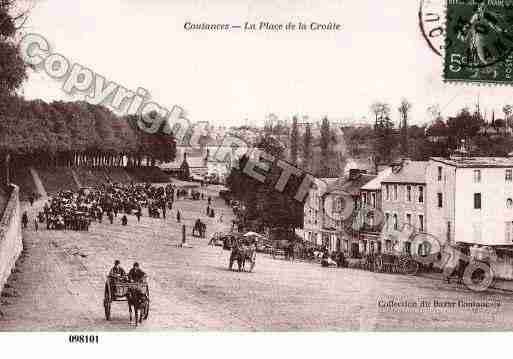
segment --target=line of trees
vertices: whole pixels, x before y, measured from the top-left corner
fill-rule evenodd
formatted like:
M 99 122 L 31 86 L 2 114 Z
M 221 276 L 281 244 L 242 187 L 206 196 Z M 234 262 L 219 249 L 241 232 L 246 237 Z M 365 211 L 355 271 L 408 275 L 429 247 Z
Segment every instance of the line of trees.
M 126 165 L 132 167 L 144 165 L 154 165 L 156 161 L 172 161 L 176 153 L 176 144 L 172 135 L 167 135 L 160 131 L 156 134 L 149 134 L 141 130 L 138 125 L 139 117 L 135 115 L 119 117 L 105 107 L 84 102 L 58 102 L 47 103 L 41 100 L 27 101 L 17 96 L 9 96 L 0 102 L 0 155 L 4 158 L 9 156 L 15 164 L 34 164 L 46 166 L 82 166 L 93 167 Z M 158 116 L 155 112 L 147 116 Z

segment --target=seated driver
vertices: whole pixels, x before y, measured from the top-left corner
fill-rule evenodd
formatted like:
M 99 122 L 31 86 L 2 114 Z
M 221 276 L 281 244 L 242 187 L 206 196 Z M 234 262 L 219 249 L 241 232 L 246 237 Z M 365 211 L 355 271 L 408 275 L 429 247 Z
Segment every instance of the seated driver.
M 119 260 L 115 260 L 114 265 L 110 271 L 109 273 L 109 277 L 113 279 L 123 279 L 125 276 L 126 278 L 126 273 L 122 267 L 120 266 L 120 262 Z
M 132 269 L 129 271 L 128 276 L 129 280 L 132 282 L 144 282 L 146 276 L 145 272 L 141 270 L 138 263 L 136 262 L 135 262 Z

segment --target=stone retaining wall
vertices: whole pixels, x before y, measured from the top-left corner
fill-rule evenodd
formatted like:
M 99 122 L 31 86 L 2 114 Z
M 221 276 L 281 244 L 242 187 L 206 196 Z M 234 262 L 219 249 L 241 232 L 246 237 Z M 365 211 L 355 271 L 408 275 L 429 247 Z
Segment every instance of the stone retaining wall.
M 21 219 L 21 210 L 19 198 L 19 187 L 15 185 L 10 185 L 10 192 L 8 201 L 4 211 L 0 218 L 0 292 L 5 284 L 23 248 L 22 240 Z

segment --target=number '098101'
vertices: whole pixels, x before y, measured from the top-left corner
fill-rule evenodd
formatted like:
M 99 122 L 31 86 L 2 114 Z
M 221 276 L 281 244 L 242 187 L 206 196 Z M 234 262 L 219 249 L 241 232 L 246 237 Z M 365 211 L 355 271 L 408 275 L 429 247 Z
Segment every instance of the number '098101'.
M 99 343 L 99 339 L 98 335 L 69 335 L 69 343 L 74 343 L 87 344 L 91 343 L 93 344 L 97 344 Z

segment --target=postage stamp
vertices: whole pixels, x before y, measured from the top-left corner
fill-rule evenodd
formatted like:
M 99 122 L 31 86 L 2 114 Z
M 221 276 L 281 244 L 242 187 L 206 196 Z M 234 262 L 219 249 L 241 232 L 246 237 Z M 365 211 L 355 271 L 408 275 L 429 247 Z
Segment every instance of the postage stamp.
M 445 45 L 444 80 L 448 82 L 456 82 L 500 84 L 513 84 L 512 78 L 513 72 L 513 1 L 507 0 L 448 0 L 447 4 Z

